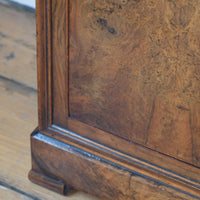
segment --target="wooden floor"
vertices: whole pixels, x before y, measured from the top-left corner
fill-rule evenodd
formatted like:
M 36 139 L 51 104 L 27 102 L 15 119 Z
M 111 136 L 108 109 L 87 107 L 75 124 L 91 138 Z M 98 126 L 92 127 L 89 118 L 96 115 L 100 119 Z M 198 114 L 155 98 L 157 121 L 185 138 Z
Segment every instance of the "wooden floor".
M 31 167 L 30 144 L 30 134 L 37 125 L 37 103 L 36 80 L 36 76 L 35 27 L 35 18 L 34 13 L 32 13 L 11 7 L 0 3 L 0 200 L 10 200 L 33 199 L 37 200 L 41 199 L 52 200 L 93 200 L 97 199 L 81 192 L 76 192 L 66 197 L 60 195 L 33 184 L 28 180 L 27 175 Z

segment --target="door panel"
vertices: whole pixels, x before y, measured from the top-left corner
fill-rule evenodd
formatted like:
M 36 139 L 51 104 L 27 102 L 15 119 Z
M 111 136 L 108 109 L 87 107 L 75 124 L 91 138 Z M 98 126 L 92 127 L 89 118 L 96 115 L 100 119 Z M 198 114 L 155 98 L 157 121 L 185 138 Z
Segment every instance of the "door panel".
M 144 146 L 200 167 L 200 154 L 199 150 L 200 132 L 200 58 L 199 52 L 200 44 L 199 10 L 199 0 L 158 1 L 154 0 L 150 1 L 146 0 L 142 1 L 102 0 L 75 0 L 70 2 L 69 47 L 69 113 L 72 118 L 132 142 L 135 142 Z

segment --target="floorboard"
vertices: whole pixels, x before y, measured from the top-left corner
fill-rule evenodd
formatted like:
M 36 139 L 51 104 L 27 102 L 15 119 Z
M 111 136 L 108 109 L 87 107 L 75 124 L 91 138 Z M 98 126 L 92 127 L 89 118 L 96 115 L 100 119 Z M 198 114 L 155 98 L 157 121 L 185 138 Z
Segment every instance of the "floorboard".
M 27 85 L 36 89 L 37 85 L 36 80 L 36 43 L 35 18 L 35 14 L 27 11 L 22 10 L 22 9 L 4 5 L 0 3 L 0 75 Z M 27 73 L 27 68 L 28 70 L 29 73 Z
M 20 199 L 24 200 L 22 199 L 29 200 L 40 200 L 39 198 L 29 194 L 12 186 L 11 186 L 0 181 L 0 190 L 1 198 L 4 199 L 13 200 L 17 199 L 22 200 Z

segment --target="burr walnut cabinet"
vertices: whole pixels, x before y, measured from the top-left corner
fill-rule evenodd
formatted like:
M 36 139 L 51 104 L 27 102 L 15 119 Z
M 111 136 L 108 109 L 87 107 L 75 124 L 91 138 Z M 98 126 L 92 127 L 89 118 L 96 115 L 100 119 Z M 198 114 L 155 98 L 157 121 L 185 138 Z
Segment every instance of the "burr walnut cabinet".
M 106 200 L 161 200 L 170 199 L 177 200 L 200 199 L 200 0 L 49 0 L 37 0 L 36 6 L 37 30 L 39 118 L 39 127 L 31 134 L 32 168 L 28 177 L 34 182 L 61 193 L 66 194 L 72 188 L 84 191 Z

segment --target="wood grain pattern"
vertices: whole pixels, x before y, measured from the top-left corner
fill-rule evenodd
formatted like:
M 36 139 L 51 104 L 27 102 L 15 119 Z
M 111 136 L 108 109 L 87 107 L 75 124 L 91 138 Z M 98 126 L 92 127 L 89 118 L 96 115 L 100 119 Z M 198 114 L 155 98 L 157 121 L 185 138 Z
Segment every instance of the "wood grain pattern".
M 200 139 L 198 118 L 200 114 L 198 107 L 200 96 L 200 84 L 199 80 L 200 64 L 199 46 L 200 42 L 199 36 L 200 30 L 199 25 L 200 5 L 198 0 L 188 1 L 184 0 L 174 1 L 134 1 L 108 0 L 104 1 L 74 0 L 70 6 L 70 48 L 69 85 L 70 117 L 128 140 L 133 141 L 155 150 L 199 167 L 199 143 Z
M 82 152 L 83 154 L 96 159 L 102 162 L 102 163 L 106 162 L 110 165 L 116 166 L 120 169 L 130 172 L 130 171 L 140 176 L 145 177 L 149 180 L 154 180 L 164 185 L 168 185 L 175 188 L 180 191 L 183 191 L 190 194 L 198 197 L 200 193 L 199 189 L 200 185 L 198 181 L 199 177 L 198 174 L 199 170 L 194 171 L 194 167 L 186 165 L 186 166 L 179 162 L 177 167 L 177 162 L 172 163 L 172 159 L 160 158 L 160 165 L 158 166 L 152 164 L 142 160 L 139 153 L 139 159 L 136 157 L 130 156 L 124 153 L 115 150 L 108 147 L 104 145 L 99 144 L 94 141 L 91 141 L 76 135 L 71 132 L 67 131 L 63 132 L 63 129 L 59 129 L 54 126 L 49 129 L 41 132 L 49 137 L 42 137 L 44 141 L 47 140 L 46 142 L 55 141 L 51 139 L 52 136 L 59 143 L 55 145 L 58 148 L 62 148 L 64 151 L 63 147 L 67 145 L 69 149 L 76 147 L 75 148 L 79 149 L 78 152 Z M 43 165 L 41 173 L 48 171 Z M 151 155 L 149 150 L 148 155 L 152 157 L 155 162 L 155 155 Z M 138 152 L 142 149 L 136 148 L 135 150 Z M 174 171 L 169 171 L 169 167 L 172 170 Z M 64 137 L 60 137 L 62 133 Z M 64 157 L 63 160 L 68 159 Z M 178 167 L 179 171 L 176 171 Z M 82 178 L 84 179 L 84 173 Z M 191 178 L 193 173 L 193 179 Z M 35 151 L 33 148 L 33 152 Z M 37 155 L 35 159 L 37 159 Z M 163 161 L 163 165 L 161 164 Z M 103 184 L 107 184 L 106 182 Z M 95 188 L 95 186 L 92 187 Z
M 118 166 L 105 160 L 103 161 L 101 157 L 97 157 L 87 152 L 64 143 L 39 133 L 35 133 L 32 137 L 33 159 L 33 170 L 37 172 L 53 178 L 55 177 L 65 183 L 73 186 L 79 190 L 83 190 L 94 195 L 106 200 L 130 200 L 134 199 L 141 200 L 145 199 L 150 200 L 154 199 L 159 200 L 165 199 L 184 200 L 192 200 L 196 198 L 163 185 L 157 182 L 143 177 L 132 171 L 123 170 Z M 47 157 L 48 155 L 48 159 L 44 159 Z
M 36 16 L 36 22 L 37 42 L 37 76 L 38 86 L 40 85 L 40 87 L 38 87 L 38 111 L 39 125 L 38 124 L 39 129 L 43 129 L 47 127 L 48 125 L 48 91 L 48 73 L 47 54 L 48 56 L 47 47 L 48 42 L 47 35 L 47 24 L 45 20 L 47 15 L 46 2 L 44 1 L 36 0 L 36 7 L 37 11 Z
M 68 1 L 66 0 L 62 0 L 58 1 L 54 0 L 55 1 L 49 1 L 49 5 L 51 2 L 52 20 L 52 56 L 52 65 L 53 81 L 52 79 L 54 89 L 53 90 L 53 97 L 52 95 L 53 103 L 53 123 L 58 124 L 56 125 L 64 126 L 66 122 L 66 116 L 68 116 L 68 91 L 67 93 L 68 87 L 68 65 L 67 67 L 68 61 L 68 36 L 67 32 L 68 28 L 68 20 L 67 16 L 68 12 Z

